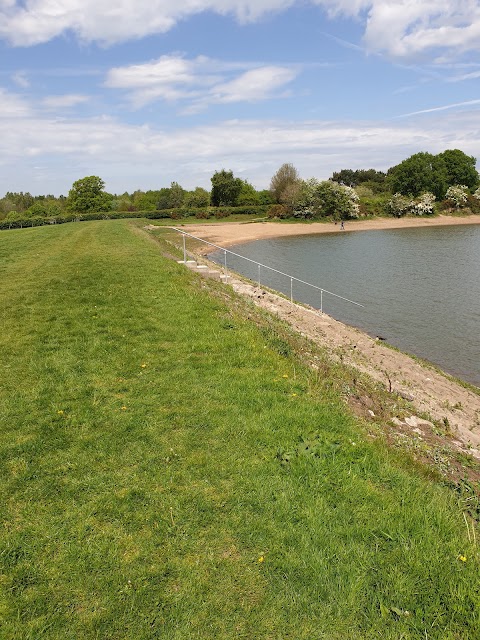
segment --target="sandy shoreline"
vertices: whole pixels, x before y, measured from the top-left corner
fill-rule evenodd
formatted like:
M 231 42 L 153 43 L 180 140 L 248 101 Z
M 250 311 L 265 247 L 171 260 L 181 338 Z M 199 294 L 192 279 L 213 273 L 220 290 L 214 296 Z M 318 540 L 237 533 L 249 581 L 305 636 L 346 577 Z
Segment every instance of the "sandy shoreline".
M 400 393 L 412 400 L 412 408 L 420 415 L 427 415 L 438 424 L 448 424 L 453 437 L 451 442 L 453 446 L 480 459 L 480 396 L 438 370 L 420 362 L 408 355 L 389 348 L 360 330 L 344 324 L 328 316 L 315 313 L 270 292 L 265 291 L 232 276 L 229 282 L 238 293 L 251 298 L 254 303 L 283 318 L 297 331 L 325 347 L 335 360 L 339 358 L 384 385 L 387 380 Z M 223 247 L 263 239 L 288 236 L 333 233 L 345 233 L 333 223 L 288 224 L 276 222 L 259 223 L 208 223 L 182 226 L 182 230 Z M 368 230 L 475 224 L 480 224 L 480 215 L 460 217 L 439 216 L 432 219 L 415 218 L 399 219 L 384 219 L 346 222 L 346 232 Z M 414 435 L 420 442 L 427 437 L 427 431 L 435 432 L 436 427 L 423 424 L 421 428 L 413 429 Z M 194 252 L 199 255 L 208 253 L 211 247 L 197 247 Z M 398 422 L 400 431 L 408 425 Z
M 356 231 L 363 231 L 446 226 L 472 224 L 480 224 L 480 215 L 470 215 L 462 217 L 442 216 L 431 218 L 381 218 L 370 220 L 364 220 L 346 221 L 345 226 L 345 231 L 340 231 L 340 224 L 318 222 L 310 223 L 286 223 L 270 221 L 253 223 L 249 222 L 232 223 L 227 222 L 196 224 L 185 225 L 182 229 L 188 233 L 223 247 L 264 239 L 292 236 L 340 233 Z

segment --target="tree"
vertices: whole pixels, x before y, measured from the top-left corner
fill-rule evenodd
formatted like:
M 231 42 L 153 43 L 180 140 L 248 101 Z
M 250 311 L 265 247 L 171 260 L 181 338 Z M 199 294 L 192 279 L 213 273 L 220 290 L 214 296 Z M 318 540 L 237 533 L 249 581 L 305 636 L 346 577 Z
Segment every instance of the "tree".
M 438 158 L 442 159 L 445 165 L 447 173 L 447 182 L 449 186 L 460 185 L 464 185 L 471 189 L 477 187 L 479 183 L 479 175 L 476 169 L 476 159 L 472 156 L 468 156 L 458 148 L 451 150 L 447 150 L 442 153 L 438 154 Z
M 260 205 L 265 205 L 274 204 L 274 203 L 271 191 L 269 189 L 265 189 L 258 192 L 259 200 Z
M 307 180 L 302 180 L 287 187 L 282 197 L 286 200 L 289 195 L 290 201 L 286 202 L 287 208 L 295 217 L 309 218 L 316 217 L 321 217 L 322 213 L 322 204 L 318 197 L 317 190 L 320 183 L 315 177 Z
M 211 204 L 216 207 L 221 206 L 235 206 L 237 202 L 237 199 L 242 189 L 243 181 L 239 178 L 235 178 L 232 171 L 227 171 L 223 169 L 220 171 L 216 171 L 211 178 L 212 187 L 211 196 Z
M 185 190 L 176 182 L 172 182 L 170 187 L 169 200 L 169 208 L 181 208 L 184 202 L 185 196 Z
M 200 187 L 196 187 L 194 191 L 187 192 L 185 198 L 184 205 L 190 207 L 202 208 L 203 207 L 208 207 L 210 203 L 210 193 L 205 189 Z
M 104 191 L 105 182 L 97 176 L 88 176 L 74 182 L 68 196 L 68 207 L 71 211 L 81 213 L 92 211 L 107 211 L 111 210 L 113 201 L 113 196 Z
M 286 163 L 282 165 L 271 179 L 270 188 L 274 202 L 279 203 L 283 203 L 284 194 L 291 186 L 300 183 L 300 177 L 296 168 L 292 164 Z
M 257 206 L 261 204 L 260 197 L 258 193 L 253 186 L 247 180 L 242 180 L 242 186 L 241 190 L 237 199 L 237 205 L 240 206 Z
M 393 193 L 399 193 L 406 196 L 418 197 L 422 192 L 432 192 L 439 200 L 443 198 L 448 187 L 448 174 L 444 159 L 426 152 L 421 152 L 411 156 L 399 164 L 388 171 L 387 178 L 391 189 Z
M 298 194 L 293 214 L 298 217 L 311 218 L 316 218 L 330 216 L 336 219 L 340 219 L 357 218 L 359 213 L 358 196 L 353 188 L 330 181 L 324 181 L 320 182 L 314 178 L 306 181 L 302 181 Z
M 358 218 L 359 212 L 358 196 L 353 188 L 330 181 L 324 181 L 319 183 L 315 191 L 315 197 L 321 206 L 321 216 L 331 216 L 335 219 L 339 219 Z
M 355 187 L 364 183 L 372 183 L 379 188 L 385 181 L 386 175 L 385 173 L 374 169 L 360 170 L 343 169 L 338 172 L 334 172 L 330 180 L 349 187 Z

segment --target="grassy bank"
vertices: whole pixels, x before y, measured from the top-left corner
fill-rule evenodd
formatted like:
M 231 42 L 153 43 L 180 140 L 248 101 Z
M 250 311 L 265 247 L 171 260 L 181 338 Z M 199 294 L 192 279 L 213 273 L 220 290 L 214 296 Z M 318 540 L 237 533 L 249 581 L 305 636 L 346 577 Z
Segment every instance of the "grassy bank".
M 256 313 L 224 289 L 225 300 L 209 291 L 222 285 L 203 281 L 160 253 L 158 246 L 125 221 L 105 221 L 1 233 L 0 240 L 1 297 L 0 486 L 2 509 L 0 535 L 0 638 L 264 639 L 477 638 L 480 625 L 477 551 L 453 494 L 429 481 L 378 442 L 371 442 L 331 388 L 331 381 L 302 367 L 274 325 L 255 321 Z

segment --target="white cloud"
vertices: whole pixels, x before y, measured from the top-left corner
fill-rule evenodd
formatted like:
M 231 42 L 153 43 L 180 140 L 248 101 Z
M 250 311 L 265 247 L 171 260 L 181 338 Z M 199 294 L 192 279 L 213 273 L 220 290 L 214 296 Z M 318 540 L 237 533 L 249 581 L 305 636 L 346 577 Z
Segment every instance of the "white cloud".
M 31 111 L 29 105 L 24 99 L 17 95 L 9 92 L 4 89 L 0 88 L 0 119 L 13 118 L 22 118 L 30 115 Z
M 18 71 L 12 75 L 12 81 L 19 87 L 25 89 L 30 87 L 30 80 L 29 80 L 26 72 L 24 71 Z
M 81 41 L 95 41 L 106 45 L 166 32 L 178 22 L 196 14 L 208 11 L 235 17 L 240 23 L 253 22 L 271 11 L 279 12 L 300 3 L 299 0 L 124 0 L 119 4 L 108 0 L 30 0 L 2 0 L 0 6 L 3 10 L 0 16 L 0 37 L 18 46 L 27 46 L 44 42 L 68 31 L 73 31 Z M 357 19 L 365 24 L 365 45 L 372 51 L 382 51 L 397 58 L 412 58 L 430 51 L 447 51 L 446 59 L 464 52 L 480 50 L 480 6 L 478 0 L 309 0 L 324 10 L 331 17 L 342 15 Z
M 250 181 L 258 188 L 267 187 L 271 177 L 283 162 L 293 162 L 303 177 L 329 178 L 333 171 L 345 168 L 374 168 L 386 170 L 417 151 L 439 152 L 449 148 L 459 148 L 469 155 L 478 155 L 478 110 L 441 113 L 384 123 L 318 121 L 293 122 L 287 121 L 235 120 L 174 131 L 165 131 L 157 128 L 124 124 L 110 117 L 59 120 L 34 117 L 5 117 L 0 119 L 0 193 L 9 190 L 28 190 L 40 193 L 66 193 L 74 181 L 84 175 L 98 174 L 106 181 L 108 189 L 115 192 L 132 191 L 137 188 L 160 188 L 175 180 L 187 188 L 202 186 L 209 188 L 210 178 L 214 171 L 223 167 Z M 35 166 L 42 166 L 42 173 L 37 182 Z
M 297 73 L 294 69 L 277 66 L 266 66 L 260 68 L 248 71 L 233 80 L 223 84 L 216 85 L 210 92 L 212 100 L 224 103 L 244 101 L 254 102 L 271 97 L 274 92 L 290 82 L 296 77 Z
M 147 63 L 114 68 L 108 72 L 105 84 L 108 88 L 126 90 L 133 107 L 140 107 L 155 100 L 178 101 L 189 101 L 188 105 L 183 112 L 195 112 L 213 103 L 254 102 L 280 96 L 279 90 L 295 78 L 299 70 L 292 67 L 235 62 L 224 62 L 203 56 L 192 59 L 187 59 L 177 54 L 171 54 Z
M 19 47 L 45 42 L 69 30 L 74 31 L 79 39 L 107 44 L 144 37 L 144 36 L 168 31 L 179 21 L 192 15 L 207 11 L 212 11 L 224 15 L 233 15 L 242 23 L 254 21 L 267 12 L 282 10 L 294 4 L 295 0 L 193 0 L 124 0 L 120 3 L 113 3 L 109 0 L 64 0 L 60 3 L 56 0 L 30 0 L 26 6 L 21 0 L 9 3 L 0 19 L 0 35 Z
M 437 49 L 446 50 L 455 55 L 471 50 L 480 50 L 480 7 L 477 0 L 374 0 L 369 11 L 365 35 L 365 42 L 370 49 L 385 51 L 395 57 L 415 57 L 428 51 Z
M 471 80 L 476 79 L 480 77 L 480 71 L 474 71 L 476 72 L 471 72 L 459 75 L 454 76 L 448 79 L 450 83 L 451 82 L 462 82 L 466 80 Z
M 471 100 L 458 103 L 454 103 L 431 108 L 408 113 L 396 117 L 399 118 L 404 118 L 423 114 L 427 114 L 437 112 L 461 108 L 466 107 L 471 107 L 480 104 L 480 99 Z
M 56 110 L 54 109 L 70 108 L 86 102 L 89 100 L 88 96 L 76 94 L 65 94 L 63 95 L 54 95 L 45 97 L 42 101 L 42 105 L 47 109 Z

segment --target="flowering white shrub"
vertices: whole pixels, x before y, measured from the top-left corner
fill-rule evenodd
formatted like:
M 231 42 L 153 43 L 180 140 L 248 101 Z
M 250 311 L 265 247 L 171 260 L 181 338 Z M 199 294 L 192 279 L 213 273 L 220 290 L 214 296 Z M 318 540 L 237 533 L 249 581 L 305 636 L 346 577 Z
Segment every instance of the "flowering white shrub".
M 314 178 L 303 181 L 301 188 L 294 206 L 294 216 L 307 218 L 314 217 L 312 218 L 331 216 L 335 219 L 359 218 L 359 202 L 359 196 L 353 188 L 339 184 L 333 181 L 324 181 L 320 182 Z
M 480 200 L 480 188 L 479 186 L 473 194 L 473 197 L 479 200 Z
M 349 186 L 343 186 L 342 188 L 346 191 L 347 199 L 347 208 L 348 214 L 350 218 L 358 218 L 360 209 L 359 200 L 359 196 L 355 189 Z
M 468 197 L 468 187 L 464 185 L 454 185 L 449 187 L 446 193 L 446 199 L 452 201 L 457 209 L 461 208 L 467 203 Z
M 392 197 L 386 204 L 386 209 L 387 213 L 396 217 L 401 217 L 407 214 L 414 206 L 414 202 L 406 197 L 399 193 L 395 193 Z
M 412 208 L 413 213 L 417 215 L 429 215 L 433 214 L 434 210 L 435 195 L 430 192 L 424 192 L 418 199 L 414 204 Z

